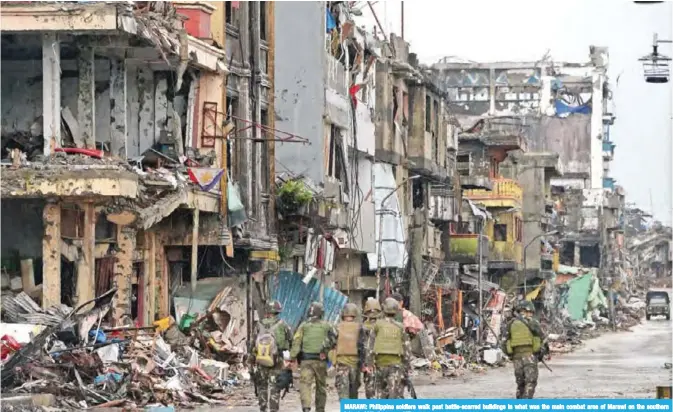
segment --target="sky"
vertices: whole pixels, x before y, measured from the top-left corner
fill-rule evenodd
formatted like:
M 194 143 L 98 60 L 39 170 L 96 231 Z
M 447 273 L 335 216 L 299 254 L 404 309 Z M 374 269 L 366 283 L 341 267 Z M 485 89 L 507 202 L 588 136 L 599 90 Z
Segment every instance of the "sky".
M 616 120 L 611 130 L 611 140 L 617 145 L 610 173 L 626 191 L 626 200 L 654 214 L 655 218 L 670 225 L 673 209 L 672 153 L 673 83 L 653 85 L 644 82 L 640 57 L 651 53 L 653 34 L 657 32 L 660 40 L 673 40 L 673 2 L 645 5 L 622 0 L 570 0 L 559 3 L 548 0 L 488 0 L 437 1 L 416 0 L 404 2 L 404 38 L 423 63 L 430 64 L 447 55 L 475 61 L 538 61 L 548 49 L 554 61 L 585 62 L 589 61 L 589 45 L 607 46 L 609 50 L 609 78 L 612 85 Z M 399 1 L 380 1 L 371 3 L 386 33 L 401 34 L 401 5 Z M 365 1 L 361 23 L 371 30 L 376 23 Z M 673 44 L 661 44 L 659 53 L 673 56 Z

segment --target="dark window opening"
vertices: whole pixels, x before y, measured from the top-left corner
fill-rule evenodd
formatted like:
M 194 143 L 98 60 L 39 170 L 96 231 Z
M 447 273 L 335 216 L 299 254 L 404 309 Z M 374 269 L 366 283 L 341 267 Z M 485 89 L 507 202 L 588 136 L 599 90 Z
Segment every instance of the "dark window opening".
M 398 102 L 398 88 L 394 86 L 393 85 L 392 92 L 393 112 L 393 127 L 394 129 L 394 124 L 397 119 L 399 107 Z
M 433 112 L 432 114 L 434 118 L 434 123 L 433 130 L 436 135 L 440 134 L 439 133 L 439 105 L 438 101 L 435 100 L 433 103 Z
M 494 227 L 494 241 L 506 241 L 507 239 L 507 225 L 505 224 L 495 224 Z
M 517 242 L 522 242 L 523 234 L 523 223 L 521 219 L 517 218 L 515 218 L 515 229 L 516 233 L 515 240 Z
M 267 9 L 266 5 L 266 1 L 261 1 L 260 4 L 260 18 L 259 16 L 260 24 L 260 39 L 263 40 L 267 40 L 267 15 L 266 13 Z
M 414 180 L 412 188 L 412 205 L 414 209 L 421 208 L 425 206 L 425 193 L 424 182 L 420 180 Z
M 548 260 L 542 260 L 541 263 L 541 270 L 552 270 L 552 261 Z
M 231 24 L 233 23 L 233 17 L 232 13 L 233 9 L 231 1 L 225 1 L 225 19 L 226 23 Z
M 425 129 L 428 133 L 429 132 L 431 131 L 432 123 L 431 102 L 430 96 L 426 95 L 425 100 Z
M 408 93 L 404 92 L 403 93 L 403 124 L 406 125 L 408 121 L 409 115 L 409 97 Z
M 340 131 L 338 127 L 332 124 L 330 134 L 329 166 L 328 170 L 331 177 L 335 178 L 341 182 L 344 193 L 348 194 L 349 192 L 347 176 L 347 171 Z
M 585 267 L 589 267 L 596 268 L 600 267 L 600 253 L 598 244 L 593 246 L 580 246 L 580 265 Z
M 559 257 L 559 263 L 565 265 L 574 266 L 575 242 L 563 242 L 560 252 Z

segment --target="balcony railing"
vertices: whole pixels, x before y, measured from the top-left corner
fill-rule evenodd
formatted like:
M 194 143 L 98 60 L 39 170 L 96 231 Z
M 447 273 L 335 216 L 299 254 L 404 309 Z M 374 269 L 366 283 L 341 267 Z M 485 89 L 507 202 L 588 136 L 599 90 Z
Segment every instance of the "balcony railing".
M 488 237 L 476 234 L 450 234 L 450 246 L 451 260 L 463 263 L 477 263 L 479 254 L 479 237 L 482 243 L 482 255 L 483 259 L 488 259 L 489 255 Z
M 522 264 L 522 244 L 518 242 L 496 241 L 491 242 L 490 249 L 489 261 L 510 262 L 517 264 Z
M 490 191 L 479 189 L 464 190 L 464 196 L 475 201 L 507 201 L 519 205 L 522 203 L 523 193 L 521 186 L 514 180 L 502 178 L 492 179 L 493 189 Z M 515 206 L 513 205 L 500 205 L 495 204 L 486 206 Z

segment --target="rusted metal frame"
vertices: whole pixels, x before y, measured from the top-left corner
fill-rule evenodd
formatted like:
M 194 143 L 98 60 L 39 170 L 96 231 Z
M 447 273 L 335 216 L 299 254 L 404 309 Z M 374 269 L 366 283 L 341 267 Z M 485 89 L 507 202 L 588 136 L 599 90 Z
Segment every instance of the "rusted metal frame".
M 201 133 L 201 146 L 205 148 L 214 148 L 217 137 L 223 137 L 217 135 L 217 117 L 220 112 L 218 112 L 217 107 L 218 106 L 216 102 L 204 102 L 202 111 L 203 117 Z M 212 128 L 215 134 L 210 134 L 207 130 Z

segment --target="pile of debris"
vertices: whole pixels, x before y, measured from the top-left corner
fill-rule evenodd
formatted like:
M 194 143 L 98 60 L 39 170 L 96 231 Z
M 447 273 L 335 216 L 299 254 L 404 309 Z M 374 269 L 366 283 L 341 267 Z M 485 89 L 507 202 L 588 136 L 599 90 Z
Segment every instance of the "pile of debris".
M 231 395 L 235 387 L 251 378 L 242 363 L 241 350 L 227 350 L 227 343 L 222 333 L 204 326 L 217 322 L 218 304 L 214 302 L 214 309 L 179 325 L 170 317 L 155 322 L 154 326 L 142 327 L 123 320 L 123 326 L 112 327 L 105 320 L 117 289 L 113 289 L 93 300 L 80 305 L 73 310 L 63 305 L 43 311 L 25 292 L 15 296 L 3 296 L 3 320 L 13 324 L 3 324 L 2 349 L 2 385 L 4 393 L 50 393 L 62 402 L 62 406 L 80 409 L 96 406 L 103 407 L 163 404 L 185 405 L 194 403 L 227 404 L 234 402 Z M 228 363 L 221 360 L 223 355 L 228 357 Z

